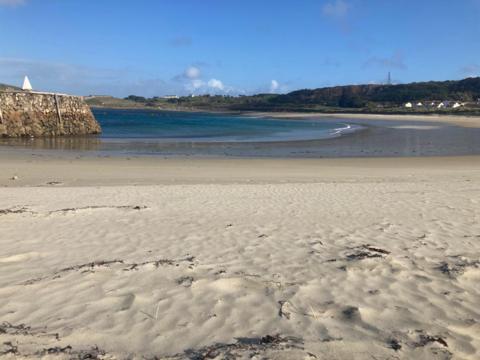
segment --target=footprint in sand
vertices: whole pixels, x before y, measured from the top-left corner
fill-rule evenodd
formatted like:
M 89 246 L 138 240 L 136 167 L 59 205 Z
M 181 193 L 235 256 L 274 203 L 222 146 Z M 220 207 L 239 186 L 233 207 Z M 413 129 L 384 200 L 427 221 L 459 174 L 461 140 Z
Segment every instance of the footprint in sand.
M 131 293 L 119 297 L 123 299 L 122 300 L 119 307 L 119 311 L 125 311 L 131 308 L 135 300 L 135 295 Z

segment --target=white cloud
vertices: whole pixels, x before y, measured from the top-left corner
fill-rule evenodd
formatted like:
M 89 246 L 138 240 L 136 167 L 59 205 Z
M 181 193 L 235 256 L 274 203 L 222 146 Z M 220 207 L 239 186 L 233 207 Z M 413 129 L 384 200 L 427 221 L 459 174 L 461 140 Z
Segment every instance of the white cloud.
M 350 10 L 351 8 L 349 4 L 346 1 L 342 0 L 335 0 L 333 1 L 328 2 L 323 6 L 322 11 L 323 15 L 336 18 L 342 18 L 346 16 Z
M 209 80 L 208 85 L 210 88 L 219 90 L 224 91 L 225 89 L 225 87 L 222 81 L 212 78 L 213 79 Z
M 189 92 L 198 94 L 219 93 L 230 93 L 235 89 L 225 86 L 223 82 L 215 78 L 211 78 L 209 81 L 205 80 L 200 66 L 191 65 L 181 74 L 174 77 L 173 80 L 178 82 L 183 83 L 184 89 Z
M 191 65 L 184 70 L 184 72 L 174 77 L 173 80 L 176 82 L 182 83 L 185 90 L 189 92 L 196 92 L 201 88 L 205 87 L 205 82 L 201 79 L 202 75 L 201 69 L 197 66 Z
M 192 80 L 193 79 L 197 79 L 201 77 L 201 69 L 195 66 L 190 66 L 185 70 L 184 75 L 184 77 Z
M 25 4 L 26 0 L 0 0 L 0 6 L 12 6 L 12 7 L 21 5 Z
M 267 85 L 257 90 L 259 92 L 265 93 L 266 92 L 273 94 L 284 93 L 288 92 L 289 88 L 289 87 L 288 83 L 282 83 L 277 80 L 273 79 L 275 80 L 271 80 L 270 84 Z
M 202 94 L 230 94 L 239 92 L 234 88 L 230 86 L 226 86 L 222 81 L 214 78 L 209 79 L 211 80 L 205 81 L 201 79 L 194 79 L 187 82 L 184 85 L 185 90 L 191 93 Z
M 183 85 L 185 90 L 189 93 L 199 93 L 203 92 L 202 89 L 204 89 L 206 85 L 204 81 L 200 79 L 194 79 L 187 82 Z
M 271 93 L 275 93 L 280 87 L 280 85 L 278 81 L 276 80 L 272 80 L 271 83 L 270 87 L 270 91 Z
M 86 95 L 93 94 L 103 94 L 123 97 L 132 94 L 151 97 L 169 94 L 187 95 L 192 93 L 199 94 L 235 94 L 242 91 L 225 84 L 217 78 L 204 78 L 199 68 L 194 66 L 189 67 L 182 74 L 168 81 L 161 79 L 157 74 L 145 73 L 141 70 L 129 68 L 100 68 L 82 65 L 63 63 L 39 61 L 34 59 L 0 58 L 0 83 L 21 86 L 24 76 L 28 75 L 35 90 L 52 91 Z
M 199 79 L 194 79 L 196 80 L 192 80 L 191 83 L 193 89 L 197 89 L 201 88 L 205 86 L 205 82 L 204 81 Z

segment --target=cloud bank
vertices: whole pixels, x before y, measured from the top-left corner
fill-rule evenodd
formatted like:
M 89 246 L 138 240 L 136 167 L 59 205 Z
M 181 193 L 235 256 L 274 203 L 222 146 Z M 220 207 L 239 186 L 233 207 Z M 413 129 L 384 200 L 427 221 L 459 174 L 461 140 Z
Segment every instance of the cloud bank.
M 203 94 L 230 94 L 235 92 L 234 88 L 230 86 L 226 86 L 222 81 L 216 78 L 205 79 L 203 72 L 199 65 L 191 65 L 184 70 L 184 72 L 174 77 L 173 80 L 179 83 L 183 84 L 183 89 L 189 93 L 200 95 Z
M 4 83 L 17 86 L 21 86 L 24 76 L 29 76 L 34 89 L 42 91 L 52 91 L 83 95 L 111 95 L 119 97 L 124 97 L 130 95 L 139 95 L 149 97 L 171 94 L 182 95 L 194 94 L 199 95 L 231 95 L 246 94 L 251 92 L 227 84 L 222 80 L 209 74 L 204 74 L 203 67 L 208 65 L 191 65 L 185 68 L 183 72 L 167 81 L 155 75 L 143 74 L 137 70 L 126 68 L 101 68 L 63 63 L 47 62 L 30 59 L 0 57 L 0 83 Z M 274 79 L 263 87 L 258 89 L 257 92 L 282 93 L 288 91 L 288 86 Z
M 201 69 L 195 66 L 191 66 L 187 68 L 184 73 L 184 77 L 191 80 L 193 79 L 197 79 L 201 77 Z
M 208 81 L 208 85 L 210 88 L 222 91 L 226 90 L 225 89 L 225 87 L 222 81 L 212 78 L 212 79 Z

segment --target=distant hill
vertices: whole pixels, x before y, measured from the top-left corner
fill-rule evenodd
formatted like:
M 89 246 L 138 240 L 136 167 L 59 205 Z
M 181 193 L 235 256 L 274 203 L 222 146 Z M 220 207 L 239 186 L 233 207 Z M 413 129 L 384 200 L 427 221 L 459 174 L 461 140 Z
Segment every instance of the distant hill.
M 395 85 L 360 85 L 342 86 L 309 90 L 301 90 L 277 97 L 273 102 L 277 104 L 310 104 L 341 107 L 365 107 L 369 102 L 378 103 L 387 103 L 399 105 L 406 102 L 429 101 L 437 100 L 438 101 L 450 100 L 455 101 L 475 101 L 480 98 L 480 77 L 478 78 L 470 78 L 458 81 L 430 82 L 423 82 Z
M 412 112 L 424 113 L 435 112 L 449 112 L 480 113 L 480 77 L 455 81 L 427 82 L 393 85 L 353 85 L 300 90 L 285 94 L 261 94 L 250 96 L 212 96 L 208 95 L 192 97 L 182 97 L 178 99 L 148 98 L 132 95 L 124 99 L 109 98 L 108 102 L 104 97 L 87 100 L 92 106 L 133 107 L 140 107 L 164 109 L 212 111 L 264 111 L 351 112 L 387 113 Z M 410 109 L 405 109 L 403 105 L 407 102 L 428 104 L 433 101 L 441 102 L 446 100 L 467 103 L 465 107 L 454 109 L 439 109 L 427 106 Z
M 128 99 L 122 99 L 109 96 L 102 95 L 98 96 L 93 95 L 85 97 L 87 104 L 93 107 L 116 108 L 134 108 L 143 107 L 142 104 Z
M 0 83 L 0 91 L 5 91 L 10 90 L 10 91 L 14 90 L 17 91 L 21 90 L 21 88 L 14 86 Z

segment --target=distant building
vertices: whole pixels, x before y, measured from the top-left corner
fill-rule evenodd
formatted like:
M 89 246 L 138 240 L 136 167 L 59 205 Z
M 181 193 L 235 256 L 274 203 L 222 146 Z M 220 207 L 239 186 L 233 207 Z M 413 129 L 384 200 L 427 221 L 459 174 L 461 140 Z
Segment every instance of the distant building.
M 442 102 L 438 104 L 437 107 L 438 109 L 445 108 L 447 106 L 445 102 Z
M 166 95 L 161 98 L 165 99 L 179 99 L 179 96 L 177 95 Z
M 22 88 L 22 90 L 27 91 L 31 91 L 33 90 L 30 82 L 28 78 L 28 76 L 25 76 Z
M 109 98 L 113 96 L 110 95 L 88 95 L 83 98 L 87 99 L 102 98 Z
M 411 102 L 407 102 L 404 106 L 406 107 L 404 108 L 412 108 L 413 106 Z
M 423 107 L 423 103 L 421 102 L 419 102 L 415 105 L 418 107 Z
M 457 102 L 455 102 L 452 107 L 453 108 L 458 108 L 463 106 L 465 105 Z

